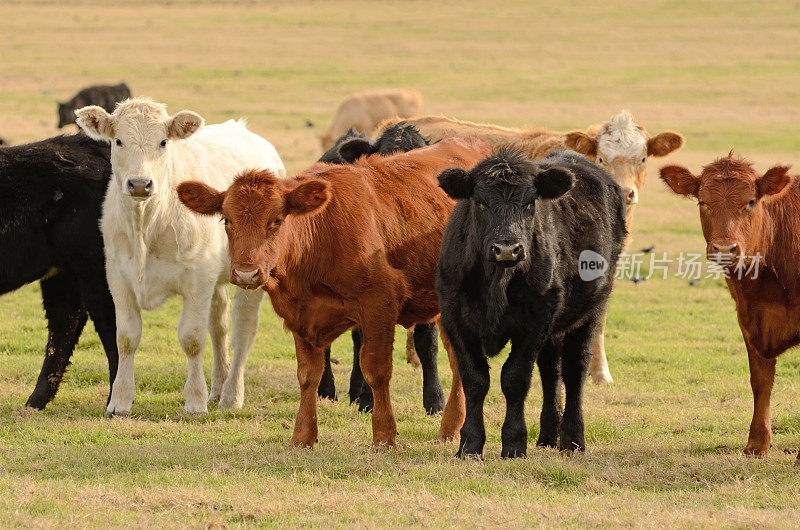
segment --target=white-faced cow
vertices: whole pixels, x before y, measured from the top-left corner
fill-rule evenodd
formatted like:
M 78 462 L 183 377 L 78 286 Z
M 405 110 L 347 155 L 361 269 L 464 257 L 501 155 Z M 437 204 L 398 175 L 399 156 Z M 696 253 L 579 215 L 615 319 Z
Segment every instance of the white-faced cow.
M 175 188 L 182 180 L 199 178 L 211 185 L 227 187 L 238 172 L 251 167 L 267 168 L 285 177 L 284 165 L 270 143 L 246 129 L 243 123 L 230 120 L 224 124 L 205 126 L 202 117 L 186 110 L 169 117 L 164 105 L 148 99 L 131 99 L 119 104 L 112 115 L 96 105 L 76 111 L 78 125 L 94 138 L 111 141 L 111 161 L 113 175 L 104 204 L 101 224 L 107 260 L 107 276 L 116 311 L 117 335 L 120 363 L 106 415 L 129 415 L 134 397 L 134 354 L 139 344 L 142 331 L 141 311 L 155 309 L 173 294 L 183 296 L 183 306 L 178 327 L 178 339 L 189 361 L 188 377 L 184 389 L 186 413 L 194 414 L 207 412 L 208 391 L 203 372 L 202 360 L 207 328 L 211 336 L 214 358 L 211 382 L 211 401 L 218 399 L 220 408 L 240 407 L 244 399 L 243 374 L 245 360 L 255 337 L 261 293 L 238 290 L 234 300 L 232 342 L 234 353 L 232 369 L 227 354 L 228 306 L 227 283 L 230 269 L 225 231 L 217 219 L 194 216 L 179 204 Z
M 473 135 L 483 138 L 493 150 L 510 149 L 518 151 L 531 160 L 538 160 L 560 149 L 569 149 L 579 152 L 601 167 L 622 187 L 627 202 L 626 223 L 630 232 L 633 214 L 645 181 L 647 158 L 652 157 L 663 157 L 680 148 L 684 141 L 682 136 L 674 132 L 667 131 L 651 137 L 642 125 L 638 123 L 628 111 L 624 110 L 598 127 L 590 127 L 585 131 L 555 132 L 540 128 L 518 129 L 453 120 L 442 116 L 427 116 L 402 120 L 398 118 L 389 119 L 378 127 L 379 132 L 400 121 L 414 125 L 429 142 L 435 142 L 447 137 Z M 605 316 L 603 323 L 593 341 L 590 373 L 594 382 L 600 384 L 613 382 L 608 366 L 604 346 Z
M 601 325 L 613 282 L 616 263 L 626 236 L 624 217 L 625 205 L 622 190 L 603 170 L 575 152 L 557 152 L 535 163 L 516 152 L 502 151 L 481 161 L 470 171 L 452 167 L 438 176 L 441 187 L 458 202 L 444 233 L 437 271 L 437 289 L 440 301 L 442 331 L 449 339 L 457 360 L 466 399 L 466 419 L 461 431 L 459 455 L 481 456 L 485 441 L 483 406 L 490 385 L 488 357 L 496 356 L 510 340 L 512 347 L 501 373 L 501 387 L 506 400 L 506 414 L 502 429 L 502 458 L 526 455 L 528 434 L 524 416 L 524 402 L 529 390 L 534 362 L 538 361 L 544 395 L 538 446 L 557 446 L 564 451 L 585 449 L 582 397 L 591 351 L 591 340 Z M 605 259 L 609 267 L 598 275 L 581 274 L 580 265 L 587 255 Z M 559 391 L 562 380 L 567 393 L 562 415 Z

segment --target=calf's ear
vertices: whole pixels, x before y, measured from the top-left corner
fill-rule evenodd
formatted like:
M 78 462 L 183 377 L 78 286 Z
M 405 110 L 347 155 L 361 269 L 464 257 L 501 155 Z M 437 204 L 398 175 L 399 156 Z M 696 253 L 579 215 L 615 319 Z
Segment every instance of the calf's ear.
M 699 189 L 700 179 L 692 174 L 689 170 L 684 167 L 676 165 L 669 165 L 660 169 L 660 177 L 667 185 L 671 190 L 677 194 L 687 196 L 697 196 Z
M 205 215 L 212 215 L 221 212 L 223 203 L 225 196 L 225 192 L 221 192 L 200 181 L 185 181 L 178 185 L 177 190 L 179 200 L 189 209 L 197 213 Z
M 184 110 L 179 112 L 168 120 L 168 137 L 171 139 L 185 139 L 195 133 L 198 129 L 204 125 L 204 119 L 199 115 L 191 111 Z
M 792 177 L 788 173 L 790 166 L 774 166 L 768 170 L 765 174 L 757 179 L 756 184 L 759 198 L 764 196 L 777 194 L 783 191 L 792 181 Z
M 115 136 L 115 129 L 113 117 L 104 109 L 98 106 L 93 105 L 81 108 L 75 111 L 76 118 L 76 122 L 81 129 L 91 138 L 102 141 L 107 141 L 112 140 Z
M 370 141 L 362 138 L 351 138 L 340 145 L 338 149 L 338 154 L 341 160 L 346 163 L 352 163 L 360 157 L 363 156 L 367 156 L 374 153 L 375 151 L 374 147 Z
M 596 136 L 592 136 L 580 130 L 567 132 L 565 140 L 565 147 L 593 159 L 597 156 L 598 141 Z
M 663 157 L 682 147 L 684 143 L 684 139 L 683 136 L 675 132 L 667 131 L 668 132 L 663 132 L 649 139 L 647 145 L 647 152 L 648 156 Z
M 438 177 L 439 186 L 453 199 L 465 199 L 471 197 L 474 191 L 474 182 L 469 172 L 461 168 L 453 167 L 442 171 Z
M 552 167 L 537 174 L 534 179 L 534 185 L 539 197 L 545 199 L 554 199 L 563 195 L 573 187 L 575 178 L 573 174 L 569 169 L 561 167 Z
M 302 183 L 284 194 L 285 203 L 285 211 L 287 215 L 306 215 L 321 210 L 326 206 L 330 199 L 330 192 L 328 182 L 317 179 L 312 179 Z

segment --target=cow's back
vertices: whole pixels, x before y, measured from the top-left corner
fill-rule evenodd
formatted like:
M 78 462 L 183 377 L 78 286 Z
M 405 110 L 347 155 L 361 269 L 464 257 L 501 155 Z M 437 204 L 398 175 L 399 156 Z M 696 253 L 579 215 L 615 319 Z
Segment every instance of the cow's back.
M 380 124 L 378 128 L 379 133 L 395 123 L 403 122 L 414 125 L 428 142 L 432 143 L 440 141 L 446 138 L 471 135 L 480 137 L 489 145 L 493 153 L 505 149 L 519 151 L 532 160 L 540 159 L 559 149 L 563 149 L 565 137 L 563 133 L 547 131 L 543 129 L 533 128 L 524 130 L 504 127 L 493 125 L 454 120 L 443 116 L 423 116 L 409 119 L 392 118 Z
M 452 167 L 471 168 L 490 153 L 488 146 L 478 137 L 448 139 L 435 145 L 387 157 L 375 155 L 357 161 L 355 167 L 369 183 L 374 195 L 373 221 L 379 228 L 386 256 L 392 267 L 403 272 L 410 291 L 417 294 L 412 302 L 420 308 L 429 307 L 432 300 L 436 300 L 435 285 L 435 268 L 438 258 L 443 232 L 455 203 L 438 185 L 437 177 L 445 168 Z M 417 311 L 418 307 L 408 307 L 409 312 Z
M 536 231 L 538 236 L 547 238 L 559 258 L 555 265 L 555 274 L 565 295 L 556 314 L 556 329 L 568 327 L 576 322 L 583 313 L 590 311 L 598 295 L 607 296 L 613 282 L 616 265 L 627 233 L 625 225 L 625 201 L 620 187 L 607 173 L 581 155 L 572 151 L 558 151 L 541 160 L 538 164 L 543 169 L 555 166 L 569 168 L 576 176 L 573 188 L 559 199 L 541 202 L 538 206 Z M 581 277 L 579 267 L 584 251 L 590 251 L 608 264 L 605 274 L 590 282 Z M 533 246 L 534 253 L 539 253 L 541 246 Z M 552 260 L 550 255 L 536 258 Z

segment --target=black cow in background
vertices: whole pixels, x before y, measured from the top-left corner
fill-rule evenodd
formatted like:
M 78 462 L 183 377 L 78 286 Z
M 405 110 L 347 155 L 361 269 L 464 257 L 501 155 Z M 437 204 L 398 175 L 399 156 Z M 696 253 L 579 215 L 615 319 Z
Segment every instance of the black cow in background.
M 35 389 L 25 405 L 42 410 L 54 397 L 88 317 L 92 319 L 108 358 L 110 385 L 114 382 L 118 360 L 114 306 L 106 280 L 103 244 L 98 222 L 111 173 L 109 145 L 80 135 L 60 136 L 34 143 L 0 148 L 0 268 L 0 295 L 35 281 L 40 281 L 44 309 L 48 323 L 48 338 L 43 365 Z
M 352 128 L 337 140 L 334 144 L 318 161 L 336 164 L 350 164 L 360 157 L 375 154 L 386 156 L 398 152 L 407 152 L 414 149 L 427 146 L 427 142 L 413 125 L 399 123 L 387 128 L 381 136 L 374 142 L 361 133 Z M 423 406 L 428 414 L 434 414 L 444 409 L 444 396 L 438 373 L 438 332 L 435 323 L 415 325 L 413 335 L 414 344 L 423 372 Z M 354 358 L 350 381 L 349 393 L 351 403 L 357 400 L 359 411 L 371 411 L 374 403 L 371 387 L 365 382 L 361 371 L 359 354 L 363 339 L 361 328 L 356 328 L 351 332 L 354 349 Z M 326 367 L 318 391 L 318 396 L 335 399 L 335 384 L 330 362 L 330 347 L 325 352 Z
M 513 346 L 501 372 L 501 388 L 508 404 L 502 430 L 502 458 L 526 455 L 528 433 L 524 416 L 524 402 L 529 390 L 534 362 L 538 361 L 544 394 L 538 445 L 566 450 L 585 450 L 582 404 L 583 388 L 591 356 L 590 341 L 602 318 L 611 292 L 617 261 L 625 239 L 625 200 L 620 188 L 603 170 L 578 153 L 562 150 L 534 163 L 517 153 L 504 151 L 483 160 L 469 172 L 455 167 L 444 171 L 439 178 L 441 187 L 458 202 L 444 233 L 437 275 L 443 329 L 455 350 L 466 399 L 466 419 L 462 428 L 458 456 L 481 456 L 485 442 L 483 407 L 490 383 L 488 357 L 497 355 L 509 340 Z M 566 401 L 562 416 L 560 382 L 564 382 Z
M 112 113 L 115 108 L 117 103 L 125 100 L 131 97 L 131 92 L 128 86 L 124 82 L 116 85 L 100 85 L 87 87 L 81 90 L 71 99 L 64 103 L 58 102 L 59 129 L 67 125 L 75 123 L 75 110 L 90 105 L 96 105 L 104 108 L 107 112 Z

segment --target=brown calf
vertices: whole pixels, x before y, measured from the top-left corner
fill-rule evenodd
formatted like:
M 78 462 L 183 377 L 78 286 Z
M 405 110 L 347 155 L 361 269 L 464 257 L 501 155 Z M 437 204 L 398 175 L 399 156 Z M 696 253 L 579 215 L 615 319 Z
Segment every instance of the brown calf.
M 505 148 L 515 149 L 533 160 L 542 159 L 557 149 L 571 149 L 584 155 L 593 162 L 603 167 L 622 188 L 627 201 L 626 223 L 629 233 L 632 225 L 633 212 L 645 180 L 647 157 L 664 157 L 681 147 L 684 141 L 682 135 L 669 131 L 650 137 L 644 127 L 636 121 L 628 111 L 623 110 L 599 127 L 592 127 L 588 131 L 554 132 L 539 128 L 532 128 L 523 130 L 454 120 L 441 116 L 427 116 L 402 120 L 398 118 L 389 119 L 378 127 L 379 132 L 391 125 L 400 121 L 413 124 L 430 143 L 447 137 L 473 135 L 478 136 L 485 140 L 494 151 Z M 589 371 L 594 382 L 600 384 L 614 383 L 608 368 L 604 347 L 605 316 L 602 325 L 592 343 L 592 358 Z
M 729 275 L 726 281 L 736 305 L 738 319 L 748 353 L 754 404 L 754 412 L 744 453 L 759 456 L 766 455 L 771 443 L 770 399 L 775 373 L 776 358 L 787 349 L 800 343 L 800 271 L 797 264 L 800 251 L 800 195 L 796 182 L 788 173 L 789 166 L 776 166 L 759 176 L 748 161 L 730 154 L 702 168 L 699 177 L 680 166 L 667 166 L 661 169 L 660 177 L 676 194 L 697 198 L 703 233 L 707 242 L 707 258 L 727 268 Z M 797 462 L 800 466 L 800 453 Z
M 242 173 L 227 191 L 219 192 L 198 181 L 184 182 L 177 188 L 181 202 L 201 215 L 221 214 L 226 224 L 231 262 L 231 281 L 241 287 L 266 289 L 276 312 L 295 337 L 301 400 L 291 444 L 311 447 L 317 440 L 316 390 L 324 369 L 324 349 L 337 337 L 353 326 L 360 326 L 364 333 L 359 365 L 374 394 L 373 443 L 376 447 L 395 447 L 396 426 L 389 394 L 395 324 L 407 327 L 437 319 L 439 311 L 434 282 L 442 234 L 455 203 L 438 187 L 437 176 L 446 167 L 470 168 L 490 153 L 487 144 L 478 138 L 455 139 L 385 158 L 376 155 L 360 159 L 353 166 L 317 164 L 292 179 L 282 180 L 263 170 Z M 464 419 L 465 407 L 460 378 L 447 341 L 443 340 L 450 356 L 454 382 L 444 411 L 439 434 L 441 438 L 456 438 Z

